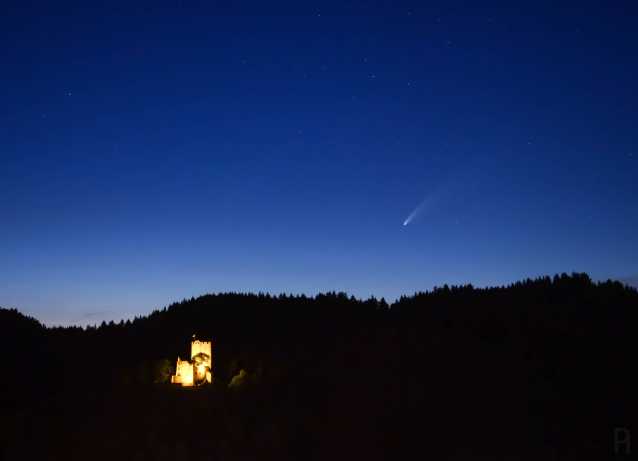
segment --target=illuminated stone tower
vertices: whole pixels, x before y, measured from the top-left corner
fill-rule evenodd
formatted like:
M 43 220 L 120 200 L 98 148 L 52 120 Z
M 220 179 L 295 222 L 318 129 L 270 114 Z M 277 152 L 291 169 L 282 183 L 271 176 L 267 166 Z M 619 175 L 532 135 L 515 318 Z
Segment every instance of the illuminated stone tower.
M 207 366 L 212 367 L 212 345 L 211 341 L 202 341 L 194 339 L 191 344 L 191 361 L 194 356 L 200 353 L 207 354 L 208 358 Z
M 194 383 L 205 383 L 203 382 L 212 383 L 212 345 L 211 341 L 201 341 L 194 338 L 191 344 L 191 362 L 193 363 L 194 371 Z

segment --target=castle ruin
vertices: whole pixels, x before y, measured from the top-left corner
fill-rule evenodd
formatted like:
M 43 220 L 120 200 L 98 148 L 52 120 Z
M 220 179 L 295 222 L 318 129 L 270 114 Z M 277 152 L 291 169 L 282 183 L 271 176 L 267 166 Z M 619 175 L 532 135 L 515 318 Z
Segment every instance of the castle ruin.
M 171 383 L 180 385 L 185 387 L 196 386 L 212 382 L 212 342 L 193 339 L 191 343 L 191 356 L 190 361 L 182 360 L 178 357 L 175 371 L 175 375 L 171 376 Z

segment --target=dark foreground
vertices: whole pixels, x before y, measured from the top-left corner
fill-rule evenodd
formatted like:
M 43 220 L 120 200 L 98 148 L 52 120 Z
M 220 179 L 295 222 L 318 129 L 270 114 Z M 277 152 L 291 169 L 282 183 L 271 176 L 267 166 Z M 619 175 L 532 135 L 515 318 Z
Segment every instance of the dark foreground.
M 440 459 L 631 459 L 613 448 L 614 428 L 633 429 L 637 412 L 635 361 L 638 293 L 617 283 L 594 284 L 584 275 L 573 275 L 525 282 L 501 289 L 446 288 L 398 301 L 391 308 L 381 300 L 358 301 L 338 294 L 314 298 L 235 295 L 208 296 L 184 302 L 128 323 L 104 325 L 96 329 L 46 329 L 12 311 L 0 311 L 4 371 L 2 384 L 1 459 L 79 460 L 270 459 L 391 459 L 399 456 Z M 214 385 L 188 391 L 164 384 L 177 354 L 185 356 L 192 332 L 214 339 Z M 245 381 L 229 389 L 228 384 L 241 368 L 247 372 Z

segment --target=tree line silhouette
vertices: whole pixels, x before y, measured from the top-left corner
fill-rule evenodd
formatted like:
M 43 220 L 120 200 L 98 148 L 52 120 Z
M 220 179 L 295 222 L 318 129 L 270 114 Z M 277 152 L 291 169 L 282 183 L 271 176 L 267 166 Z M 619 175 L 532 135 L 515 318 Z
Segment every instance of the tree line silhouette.
M 401 298 L 391 305 L 382 299 L 359 300 L 340 292 L 308 296 L 228 293 L 191 298 L 135 319 L 86 327 L 47 327 L 15 310 L 0 309 L 0 348 L 2 355 L 0 447 L 6 459 L 114 459 L 176 459 L 199 456 L 203 459 L 361 458 L 384 459 L 397 456 L 448 457 L 599 459 L 612 457 L 611 432 L 615 426 L 630 426 L 637 409 L 635 363 L 638 291 L 617 282 L 594 283 L 586 274 L 561 275 L 518 282 L 505 287 L 445 286 Z M 192 334 L 213 340 L 213 385 L 191 392 L 167 384 L 177 356 L 188 357 Z

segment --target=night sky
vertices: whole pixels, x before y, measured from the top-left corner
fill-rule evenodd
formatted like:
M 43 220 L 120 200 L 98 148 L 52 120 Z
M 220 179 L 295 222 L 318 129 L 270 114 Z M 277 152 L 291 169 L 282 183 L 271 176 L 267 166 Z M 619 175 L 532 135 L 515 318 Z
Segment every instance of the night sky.
M 343 290 L 358 297 L 383 296 L 388 300 L 445 283 L 504 284 L 526 277 L 585 270 L 595 279 L 638 280 L 638 119 L 638 7 L 636 2 L 528 2 L 526 7 L 447 2 L 195 2 L 175 0 L 167 3 L 104 2 L 105 6 L 87 6 L 93 2 L 3 2 L 0 18 L 0 306 L 14 307 L 49 324 L 92 323 L 141 315 L 183 298 L 218 291 L 259 291 L 315 294 L 320 291 Z

